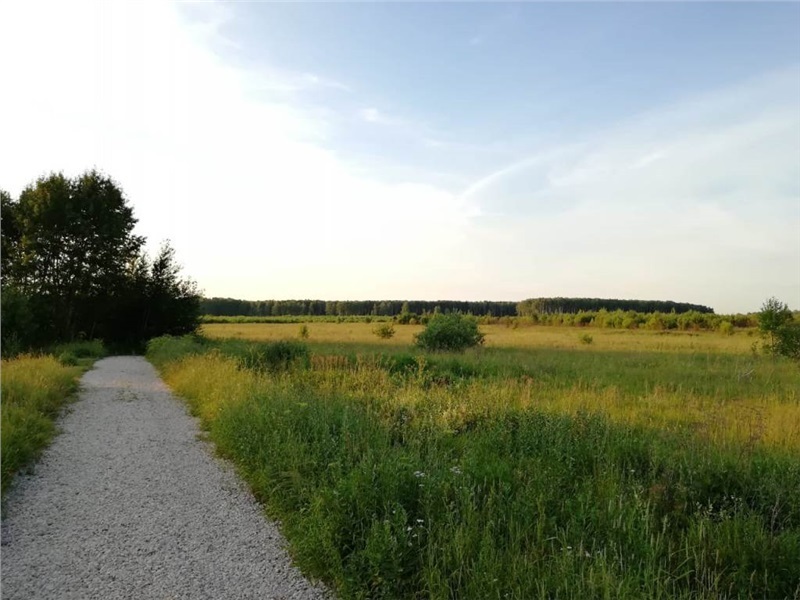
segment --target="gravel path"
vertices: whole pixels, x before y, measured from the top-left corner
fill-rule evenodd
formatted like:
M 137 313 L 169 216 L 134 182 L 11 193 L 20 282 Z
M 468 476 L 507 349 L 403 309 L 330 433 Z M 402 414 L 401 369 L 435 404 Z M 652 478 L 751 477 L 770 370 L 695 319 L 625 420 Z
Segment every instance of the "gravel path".
M 197 440 L 198 426 L 159 378 L 153 367 L 141 357 L 111 357 L 100 361 L 83 376 L 80 399 L 61 421 L 63 433 L 54 440 L 31 476 L 19 476 L 7 498 L 8 510 L 2 525 L 2 599 L 165 599 L 325 598 L 323 588 L 310 585 L 290 563 L 279 531 L 270 523 L 228 465 L 213 456 L 209 444 Z

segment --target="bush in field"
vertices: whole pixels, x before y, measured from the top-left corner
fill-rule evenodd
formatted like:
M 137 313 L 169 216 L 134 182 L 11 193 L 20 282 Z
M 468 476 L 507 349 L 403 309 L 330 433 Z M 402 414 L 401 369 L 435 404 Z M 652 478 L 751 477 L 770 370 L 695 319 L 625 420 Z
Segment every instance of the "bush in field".
M 733 335 L 734 331 L 734 326 L 732 322 L 728 321 L 720 321 L 718 328 L 719 332 L 728 335 Z
M 383 323 L 373 329 L 373 333 L 378 337 L 382 339 L 389 339 L 393 337 L 395 333 L 395 329 L 391 323 Z
M 795 320 L 787 305 L 772 297 L 764 303 L 758 316 L 759 329 L 765 340 L 764 348 L 774 355 L 781 355 L 791 358 L 800 359 L 800 323 Z
M 479 331 L 477 320 L 471 316 L 462 315 L 458 313 L 436 314 L 432 315 L 424 331 L 415 336 L 416 345 L 426 350 L 441 351 L 462 351 L 468 348 L 480 345 L 484 342 L 484 334 Z
M 589 345 L 593 343 L 593 337 L 589 334 L 584 334 L 579 338 L 580 342 L 584 344 Z
M 299 337 L 302 339 L 308 339 L 309 337 L 309 331 L 308 326 L 304 324 L 300 327 L 299 332 Z
M 286 370 L 294 366 L 308 367 L 310 363 L 310 353 L 308 348 L 304 343 L 288 340 L 252 345 L 239 359 L 240 367 L 259 372 L 268 372 L 273 373 Z

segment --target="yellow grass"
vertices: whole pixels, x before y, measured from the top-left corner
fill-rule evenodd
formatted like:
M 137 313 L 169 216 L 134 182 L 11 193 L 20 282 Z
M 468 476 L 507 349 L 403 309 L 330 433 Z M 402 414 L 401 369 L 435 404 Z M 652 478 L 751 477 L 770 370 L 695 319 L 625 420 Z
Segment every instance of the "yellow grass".
M 715 332 L 662 332 L 545 326 L 510 328 L 503 325 L 483 325 L 487 347 L 532 350 L 555 349 L 555 368 L 569 367 L 570 356 L 557 353 L 570 350 L 606 358 L 587 365 L 597 370 L 580 375 L 583 381 L 522 381 L 515 379 L 476 381 L 455 395 L 448 391 L 408 387 L 398 390 L 383 380 L 382 372 L 363 361 L 345 381 L 368 378 L 356 387 L 391 398 L 390 402 L 412 405 L 418 402 L 430 403 L 440 394 L 442 420 L 455 428 L 457 420 L 501 406 L 532 406 L 561 413 L 600 412 L 617 422 L 651 426 L 658 429 L 689 430 L 711 442 L 753 447 L 761 445 L 800 452 L 800 372 L 792 363 L 752 355 L 752 346 L 759 338 L 741 331 L 731 336 Z M 414 336 L 423 326 L 395 325 L 396 334 L 391 340 L 379 340 L 372 332 L 376 325 L 365 323 L 308 323 L 309 342 L 326 346 L 313 359 L 315 370 L 339 372 L 348 364 L 331 352 L 330 344 L 347 351 L 369 351 L 412 346 Z M 206 324 L 202 332 L 210 338 L 234 338 L 258 341 L 298 338 L 300 324 Z M 636 393 L 607 383 L 601 385 L 596 378 L 612 370 L 628 381 L 644 377 L 653 382 L 645 391 Z M 640 353 L 653 363 L 653 371 L 633 373 L 615 358 L 617 352 Z M 681 390 L 681 376 L 688 369 L 708 369 L 709 390 L 701 392 L 688 385 Z M 708 362 L 684 362 L 691 356 L 709 356 Z M 716 355 L 731 357 L 723 363 L 713 362 Z M 581 336 L 592 335 L 592 344 L 582 343 Z M 657 383 L 666 379 L 672 390 Z M 663 358 L 652 358 L 654 352 Z
M 520 327 L 516 329 L 502 325 L 483 325 L 479 328 L 486 334 L 485 345 L 489 347 L 532 348 L 549 348 L 624 351 L 695 352 L 748 354 L 758 337 L 750 331 L 739 331 L 732 335 L 727 335 L 716 332 L 660 332 L 641 330 L 621 330 L 594 328 L 538 326 Z M 373 332 L 377 324 L 371 323 L 305 323 L 309 333 L 308 341 L 313 343 L 340 344 L 360 344 L 394 346 L 409 346 L 413 344 L 414 335 L 422 331 L 423 325 L 395 325 L 395 336 L 389 340 L 379 340 Z M 258 341 L 271 341 L 298 337 L 301 325 L 294 323 L 258 323 L 226 324 L 205 324 L 202 328 L 202 333 L 211 338 L 231 338 Z M 589 335 L 594 339 L 589 346 L 580 340 L 583 335 Z

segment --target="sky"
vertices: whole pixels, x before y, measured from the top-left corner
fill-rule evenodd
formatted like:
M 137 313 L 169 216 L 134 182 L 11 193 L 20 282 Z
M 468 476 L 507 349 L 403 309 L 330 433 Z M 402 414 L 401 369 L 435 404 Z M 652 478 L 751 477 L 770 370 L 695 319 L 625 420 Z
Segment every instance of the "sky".
M 502 3 L 34 2 L 0 3 L 0 187 L 16 197 L 25 186 L 53 170 L 72 176 L 94 167 L 113 177 L 125 192 L 152 251 L 169 238 L 182 265 L 206 295 L 244 298 L 520 300 L 531 297 L 560 296 L 675 300 L 707 305 L 722 313 L 755 311 L 771 295 L 800 310 L 800 3 L 647 2 L 631 3 Z

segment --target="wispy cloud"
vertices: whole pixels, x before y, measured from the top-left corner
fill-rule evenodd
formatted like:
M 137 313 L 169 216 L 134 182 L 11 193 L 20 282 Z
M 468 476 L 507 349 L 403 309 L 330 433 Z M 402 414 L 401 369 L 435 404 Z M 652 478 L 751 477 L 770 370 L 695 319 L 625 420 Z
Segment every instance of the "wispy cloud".
M 36 3 L 0 4 L 0 70 L 8 93 L 0 94 L 0 185 L 14 193 L 48 169 L 75 173 L 95 165 L 120 180 L 134 206 L 141 230 L 153 243 L 171 237 L 185 266 L 209 294 L 249 297 L 429 297 L 518 299 L 535 295 L 577 295 L 666 298 L 707 303 L 720 310 L 753 310 L 772 293 L 796 307 L 800 305 L 800 79 L 796 67 L 654 110 L 601 130 L 536 148 L 475 177 L 476 168 L 508 156 L 509 148 L 476 146 L 463 131 L 440 131 L 395 102 L 360 96 L 358 81 L 341 82 L 323 70 L 289 71 L 280 64 L 243 65 L 235 41 L 225 37 L 232 4 L 192 7 L 166 2 L 130 3 L 67 3 L 48 5 L 50 19 L 42 20 Z M 350 127 L 377 141 L 374 162 L 355 162 L 330 141 Z M 446 174 L 437 180 L 415 173 L 409 166 Z M 381 178 L 391 169 L 398 173 L 389 184 Z M 403 152 L 385 151 L 390 140 Z
M 552 293 L 604 288 L 615 296 L 650 288 L 652 297 L 687 297 L 725 309 L 742 308 L 742 301 L 754 310 L 765 295 L 780 294 L 795 306 L 800 305 L 800 69 L 791 68 L 642 115 L 593 135 L 573 145 L 546 149 L 491 172 L 468 186 L 461 196 L 478 217 L 473 234 L 478 237 L 501 231 L 509 241 L 504 256 L 527 255 L 537 266 L 530 273 L 544 274 Z M 515 264 L 512 259 L 498 264 Z
M 235 66 L 220 53 L 215 30 L 222 21 L 197 22 L 204 16 L 194 14 L 190 20 L 177 4 L 165 3 L 74 4 L 57 8 L 45 23 L 34 7 L 16 6 L 13 19 L 0 18 L 0 60 L 17 57 L 4 72 L 8 86 L 26 93 L 0 96 L 0 129 L 5 137 L 0 152 L 0 184 L 14 193 L 48 169 L 73 173 L 96 165 L 118 179 L 134 205 L 140 229 L 154 244 L 171 237 L 187 269 L 209 293 L 250 297 L 325 296 L 331 297 L 404 296 L 410 284 L 444 286 L 441 274 L 421 275 L 421 269 L 443 270 L 461 231 L 449 229 L 459 219 L 459 201 L 451 194 L 429 185 L 410 183 L 388 184 L 359 172 L 324 144 L 328 125 L 312 110 L 277 94 L 255 94 L 264 82 L 264 69 L 250 70 Z M 345 88 L 322 75 L 300 74 L 294 77 L 275 76 L 292 86 L 323 86 Z M 414 230 L 415 244 L 407 245 L 407 232 Z M 425 223 L 419 223 L 416 216 L 425 212 Z M 46 50 L 38 42 L 48 39 Z

